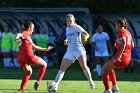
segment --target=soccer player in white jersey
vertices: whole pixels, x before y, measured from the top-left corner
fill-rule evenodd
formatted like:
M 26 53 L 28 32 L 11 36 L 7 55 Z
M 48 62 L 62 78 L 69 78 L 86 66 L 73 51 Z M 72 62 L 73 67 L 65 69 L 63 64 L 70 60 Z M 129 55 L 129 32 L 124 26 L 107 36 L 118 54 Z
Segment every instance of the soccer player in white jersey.
M 68 14 L 66 17 L 66 22 L 67 26 L 66 31 L 66 40 L 64 40 L 64 44 L 67 45 L 68 45 L 67 50 L 67 51 L 64 56 L 62 60 L 60 68 L 55 78 L 55 82 L 54 80 L 53 85 L 56 85 L 58 88 L 58 85 L 62 79 L 66 70 L 76 59 L 78 60 L 81 67 L 83 71 L 89 82 L 90 87 L 91 89 L 95 88 L 95 85 L 92 79 L 91 73 L 89 67 L 87 65 L 86 58 L 87 60 L 86 53 L 86 52 L 82 43 L 81 38 L 81 34 L 83 34 L 86 42 L 89 37 L 89 34 L 80 26 L 75 23 L 75 18 L 73 14 Z M 48 87 L 50 83 L 48 81 Z
M 95 50 L 95 57 L 97 65 L 96 66 L 95 71 L 97 71 L 98 77 L 101 78 L 101 65 L 102 65 L 109 60 L 109 56 L 108 47 L 110 50 L 112 55 L 113 53 L 110 42 L 109 41 L 109 37 L 107 33 L 105 32 L 103 32 L 103 26 L 102 25 L 98 25 L 96 31 L 97 31 L 94 35 L 93 33 L 92 41 L 93 43 L 92 44 Z

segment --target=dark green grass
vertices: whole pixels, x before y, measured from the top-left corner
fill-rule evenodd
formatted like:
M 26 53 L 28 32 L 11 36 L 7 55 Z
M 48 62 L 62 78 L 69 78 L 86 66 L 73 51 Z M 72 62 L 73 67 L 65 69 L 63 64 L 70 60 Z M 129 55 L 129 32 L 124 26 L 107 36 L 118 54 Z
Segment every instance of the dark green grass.
M 80 67 L 78 66 L 74 67 L 72 67 L 66 71 L 65 75 L 61 83 L 60 84 L 59 88 L 57 92 L 58 93 L 102 93 L 102 92 L 104 89 L 104 87 L 101 79 L 98 78 L 96 73 L 95 72 L 93 73 L 92 71 L 92 76 L 95 82 L 96 86 L 96 88 L 92 90 L 89 87 L 88 81 L 87 80 L 82 70 L 78 68 Z M 18 91 L 21 81 L 21 79 L 24 74 L 24 73 L 22 69 L 6 68 L 0 68 L 0 93 L 18 93 Z M 121 90 L 117 93 L 140 93 L 140 72 L 137 68 L 137 71 L 134 73 L 124 73 L 123 70 L 116 70 L 117 79 L 118 85 L 120 89 Z M 41 84 L 39 87 L 38 91 L 34 91 L 33 89 L 33 85 L 37 76 L 37 69 L 33 69 L 33 73 L 30 80 L 29 81 L 26 87 L 26 89 L 27 93 L 49 93 L 47 92 L 46 83 L 48 81 L 53 81 L 58 70 L 56 69 L 47 69 L 46 73 L 42 81 L 41 80 Z

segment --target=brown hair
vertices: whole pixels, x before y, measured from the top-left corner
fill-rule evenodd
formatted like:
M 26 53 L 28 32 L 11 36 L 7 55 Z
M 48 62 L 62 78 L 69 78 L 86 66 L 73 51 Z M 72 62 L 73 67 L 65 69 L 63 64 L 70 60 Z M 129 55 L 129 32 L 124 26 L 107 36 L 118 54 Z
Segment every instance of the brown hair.
M 116 22 L 116 23 L 121 25 L 122 28 L 123 26 L 126 30 L 127 26 L 127 19 L 123 17 L 121 18 L 119 18 Z
M 25 21 L 22 23 L 22 28 L 23 30 L 27 30 L 33 23 L 34 22 L 28 21 L 23 20 Z

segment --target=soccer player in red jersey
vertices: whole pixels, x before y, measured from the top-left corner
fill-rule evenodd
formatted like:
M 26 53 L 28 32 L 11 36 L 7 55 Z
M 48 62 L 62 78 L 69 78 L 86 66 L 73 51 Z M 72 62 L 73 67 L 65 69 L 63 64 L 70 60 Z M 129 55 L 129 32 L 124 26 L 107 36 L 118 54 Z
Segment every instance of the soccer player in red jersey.
M 42 79 L 45 73 L 47 65 L 45 61 L 41 58 L 35 55 L 33 51 L 31 50 L 34 49 L 40 51 L 48 51 L 53 48 L 52 46 L 48 46 L 48 48 L 44 48 L 37 46 L 33 43 L 31 38 L 30 36 L 33 32 L 34 28 L 34 24 L 31 22 L 25 21 L 22 25 L 22 27 L 23 31 L 21 33 L 17 34 L 16 39 L 16 40 L 19 44 L 19 51 L 17 57 L 19 63 L 21 67 L 25 72 L 25 74 L 22 79 L 22 82 L 20 87 L 20 91 L 22 91 L 23 92 L 28 81 L 32 73 L 32 69 L 30 65 L 31 64 L 32 64 L 39 67 L 37 80 L 34 85 L 34 89 L 37 90 L 38 86 L 39 86 L 40 82 Z
M 115 45 L 115 46 L 117 50 L 115 54 L 112 59 L 108 61 L 102 68 L 102 79 L 105 87 L 105 91 L 102 93 L 110 93 L 119 91 L 119 89 L 116 83 L 116 76 L 114 70 L 115 68 L 119 68 L 120 69 L 125 67 L 130 63 L 131 55 L 131 51 L 134 46 L 133 40 L 131 34 L 127 29 L 127 22 L 126 18 L 119 18 L 116 22 L 116 23 L 117 39 Z M 111 90 L 109 84 L 109 83 L 110 80 L 112 82 L 112 86 L 113 86 Z

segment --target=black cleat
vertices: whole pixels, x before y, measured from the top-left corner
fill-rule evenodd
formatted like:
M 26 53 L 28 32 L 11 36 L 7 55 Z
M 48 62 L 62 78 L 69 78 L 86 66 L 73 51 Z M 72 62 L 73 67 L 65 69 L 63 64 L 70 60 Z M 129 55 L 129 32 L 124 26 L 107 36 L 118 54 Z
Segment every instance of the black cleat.
M 34 90 L 37 90 L 38 86 L 39 88 L 39 84 L 40 83 L 36 82 L 34 84 L 34 88 L 33 86 Z

